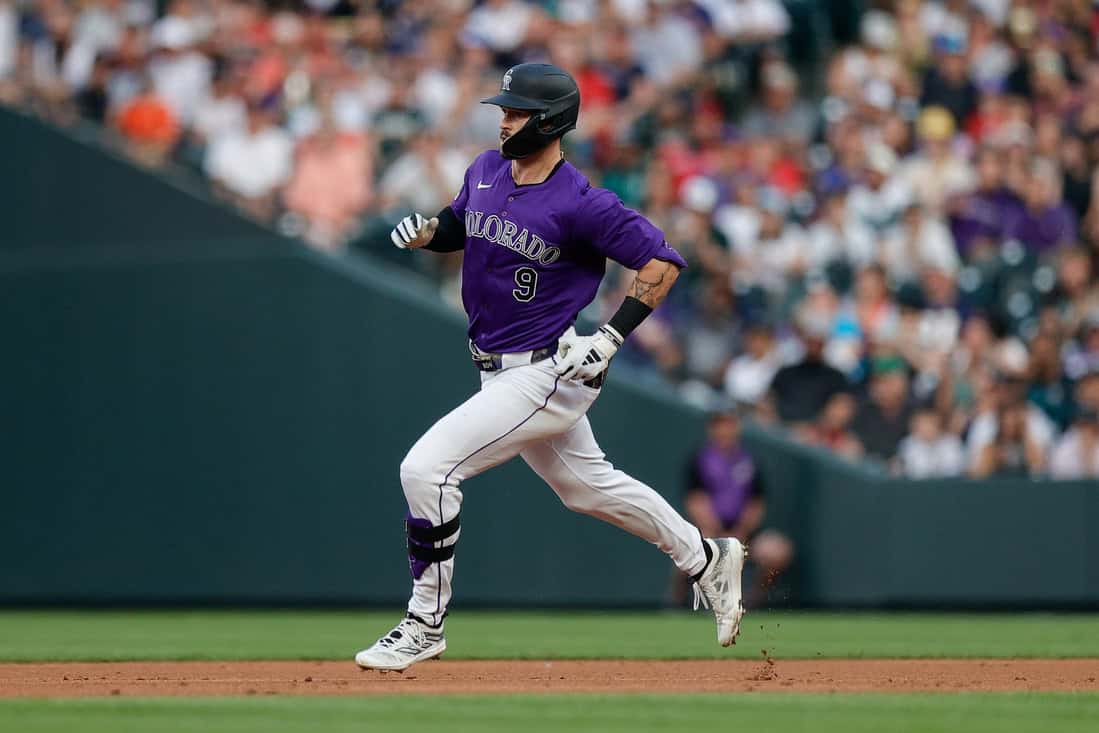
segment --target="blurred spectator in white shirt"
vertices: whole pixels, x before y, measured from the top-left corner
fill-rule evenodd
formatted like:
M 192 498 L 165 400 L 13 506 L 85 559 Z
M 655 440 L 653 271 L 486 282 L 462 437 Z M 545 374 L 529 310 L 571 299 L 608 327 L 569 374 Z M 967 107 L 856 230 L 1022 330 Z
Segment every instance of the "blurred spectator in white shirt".
M 703 60 L 701 36 L 691 22 L 675 13 L 671 6 L 650 0 L 645 23 L 634 28 L 630 37 L 635 56 L 649 78 L 659 86 L 680 82 L 700 68 Z
M 969 473 L 972 478 L 1009 477 L 1032 477 L 1040 474 L 1045 470 L 1049 444 L 1041 441 L 1035 433 L 1028 406 L 1021 401 L 1002 406 L 995 417 L 996 423 L 995 429 L 970 462 Z
M 191 37 L 196 43 L 206 40 L 213 32 L 215 28 L 215 18 L 211 11 L 216 7 L 216 2 L 207 2 L 203 0 L 170 0 L 167 4 L 167 12 L 161 20 L 169 20 L 180 23 L 186 27 Z
M 968 41 L 969 51 L 969 74 L 978 88 L 984 90 L 1000 88 L 1014 65 L 1014 55 L 1010 46 L 997 37 L 995 25 L 991 22 L 987 14 L 977 13 L 972 16 Z M 1002 0 L 992 0 L 997 3 Z
M 960 440 L 955 435 L 943 432 L 940 417 L 934 410 L 923 409 L 916 412 L 911 419 L 909 435 L 902 439 L 898 451 L 898 460 L 900 472 L 906 477 L 917 479 L 957 476 L 963 473 L 965 466 L 965 454 Z
M 247 125 L 244 130 L 228 134 L 213 142 L 207 152 L 204 165 L 207 175 L 227 193 L 231 199 L 260 219 L 269 219 L 275 211 L 276 195 L 291 175 L 294 143 L 288 132 L 272 123 L 269 114 L 257 107 L 248 111 Z
M 788 142 L 804 144 L 811 139 L 816 122 L 816 115 L 813 105 L 797 98 L 797 78 L 794 72 L 787 64 L 780 62 L 769 62 L 761 69 L 762 97 L 761 104 L 753 108 L 741 122 L 741 128 L 748 136 L 780 136 Z
M 961 323 L 957 311 L 951 307 L 937 307 L 929 303 L 922 288 L 914 283 L 906 283 L 898 292 L 899 319 L 896 339 L 892 344 L 917 373 L 912 383 L 915 394 L 921 400 L 929 397 L 938 387 L 941 381 L 948 376 L 952 352 L 957 345 Z
M 996 381 L 988 388 L 992 391 L 987 397 L 982 395 L 977 406 L 978 413 L 969 428 L 966 440 L 967 463 L 972 469 L 980 464 L 982 453 L 987 447 L 995 442 L 1000 432 L 1000 417 L 1007 408 L 1017 408 L 1023 424 L 1016 432 L 1020 435 L 1025 435 L 1027 444 L 1043 457 L 1048 454 L 1056 435 L 1056 429 L 1053 423 L 1041 408 L 1026 402 L 1023 397 L 1024 383 L 1016 376 L 1001 372 L 996 375 Z
M 439 133 L 435 131 L 425 131 L 412 138 L 407 150 L 396 159 L 383 176 L 379 185 L 382 208 L 405 207 L 421 212 L 426 216 L 433 216 L 441 207 L 452 199 L 462 187 L 466 168 L 468 164 L 468 156 L 460 149 L 445 146 Z
M 239 81 L 227 75 L 214 80 L 212 87 L 212 94 L 201 101 L 193 111 L 192 128 L 201 140 L 207 143 L 217 140 L 227 135 L 238 133 L 246 127 L 248 115 L 246 103 L 239 93 Z
M 834 56 L 829 75 L 829 89 L 831 93 L 852 97 L 857 96 L 872 79 L 892 85 L 902 78 L 905 72 L 897 53 L 899 39 L 896 21 L 891 15 L 882 11 L 872 10 L 863 15 L 860 24 L 861 45 L 851 45 Z
M 946 0 L 938 2 L 923 2 L 920 11 L 920 19 L 925 34 L 931 38 L 942 35 L 965 34 L 968 27 L 967 21 L 969 0 L 960 3 L 956 0 Z
M 896 223 L 904 209 L 908 206 L 912 198 L 912 193 L 907 183 L 896 175 L 897 162 L 895 153 L 881 142 L 868 146 L 862 180 L 853 187 L 848 197 L 848 204 L 859 223 L 871 230 L 876 236 L 882 234 Z
M 726 393 L 738 403 L 755 404 L 759 402 L 765 397 L 775 374 L 784 364 L 780 350 L 775 340 L 773 330 L 768 324 L 756 323 L 748 327 L 744 337 L 744 352 L 732 360 L 725 371 L 724 382 Z
M 760 191 L 760 225 L 755 239 L 743 239 L 733 242 L 734 260 L 734 280 L 743 285 L 757 285 L 774 294 L 784 293 L 788 284 L 788 277 L 805 272 L 807 243 L 805 232 L 800 226 L 787 220 L 789 205 L 782 193 L 776 189 L 768 188 Z
M 97 49 L 91 42 L 78 40 L 74 33 L 74 12 L 65 4 L 47 5 L 41 12 L 46 32 L 32 41 L 30 46 L 32 73 L 37 92 L 50 100 L 61 100 L 72 90 L 79 90 L 86 84 L 92 73 Z
M 759 210 L 759 190 L 757 186 L 746 180 L 733 183 L 733 201 L 718 207 L 714 214 L 714 226 L 724 237 L 732 249 L 740 242 L 754 241 L 758 235 L 761 217 Z
M 1072 426 L 1057 442 L 1052 450 L 1050 462 L 1050 474 L 1052 478 L 1059 479 L 1099 478 L 1099 412 L 1088 407 L 1079 411 Z
M 186 125 L 190 122 L 199 104 L 207 98 L 213 74 L 213 65 L 211 59 L 193 47 L 197 39 L 190 23 L 178 17 L 168 16 L 159 21 L 153 28 L 151 39 L 153 46 L 159 50 L 148 67 L 156 92 Z
M 997 29 L 1003 26 L 1007 18 L 1009 10 L 1012 4 L 1012 0 L 970 0 L 972 5 L 980 11 L 983 16 Z
M 848 195 L 845 189 L 839 188 L 823 196 L 819 218 L 808 229 L 808 260 L 812 268 L 819 269 L 835 261 L 845 261 L 857 267 L 863 267 L 875 259 L 875 239 L 871 231 L 852 213 L 848 203 Z
M 485 45 L 496 53 L 509 53 L 514 51 L 525 39 L 536 12 L 535 8 L 532 4 L 518 0 L 487 0 L 470 13 L 463 32 L 466 43 Z
M 459 104 L 459 96 L 463 91 L 459 86 L 455 77 L 456 70 L 450 63 L 453 53 L 452 43 L 453 35 L 444 27 L 439 27 L 429 32 L 423 40 L 422 67 L 417 74 L 414 82 L 413 96 L 431 126 L 437 126 L 451 121 L 454 108 Z
M 918 204 L 914 202 L 904 212 L 901 222 L 882 238 L 880 260 L 887 273 L 894 282 L 906 282 L 917 281 L 925 269 L 934 269 L 947 273 L 956 273 L 959 267 L 959 261 L 951 233 L 943 221 L 927 212 Z
M 720 36 L 736 43 L 757 43 L 775 40 L 786 34 L 790 25 L 790 18 L 783 4 L 777 0 L 698 0 L 698 4 L 705 8 L 712 18 L 714 29 Z
M 87 43 L 99 54 L 116 47 L 121 39 L 123 24 L 125 20 L 120 0 L 88 0 L 77 17 L 74 29 L 74 39 L 80 43 Z
M 106 88 L 109 109 L 116 110 L 120 108 L 142 91 L 147 81 L 147 76 L 145 64 L 149 41 L 148 34 L 143 28 L 129 27 L 124 30 L 118 46 L 110 56 L 111 75 L 107 83 Z

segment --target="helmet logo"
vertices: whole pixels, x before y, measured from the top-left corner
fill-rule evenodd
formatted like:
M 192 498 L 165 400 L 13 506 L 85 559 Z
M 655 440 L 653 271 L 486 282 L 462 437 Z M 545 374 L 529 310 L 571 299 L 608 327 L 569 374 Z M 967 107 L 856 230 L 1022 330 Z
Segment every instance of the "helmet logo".
M 509 69 L 505 74 L 502 81 L 501 90 L 510 92 L 510 86 L 512 79 L 512 71 Z

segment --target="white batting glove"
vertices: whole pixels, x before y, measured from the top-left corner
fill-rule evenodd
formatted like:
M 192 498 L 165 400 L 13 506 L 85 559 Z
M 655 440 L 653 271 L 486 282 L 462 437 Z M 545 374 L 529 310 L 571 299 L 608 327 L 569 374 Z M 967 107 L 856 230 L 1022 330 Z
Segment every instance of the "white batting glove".
M 423 247 L 431 241 L 439 223 L 437 216 L 427 220 L 417 212 L 403 218 L 391 232 L 391 239 L 395 246 L 402 249 L 414 249 Z
M 608 367 L 611 359 L 621 346 L 623 340 L 616 330 L 608 325 L 604 325 L 592 336 L 577 336 L 571 328 L 571 335 L 568 331 L 559 342 L 559 357 L 555 367 L 555 373 L 567 379 L 574 379 L 582 382 L 591 380 L 604 372 Z
M 570 326 L 558 341 L 558 349 L 557 356 L 558 360 L 564 357 L 571 349 L 579 337 L 574 327 Z

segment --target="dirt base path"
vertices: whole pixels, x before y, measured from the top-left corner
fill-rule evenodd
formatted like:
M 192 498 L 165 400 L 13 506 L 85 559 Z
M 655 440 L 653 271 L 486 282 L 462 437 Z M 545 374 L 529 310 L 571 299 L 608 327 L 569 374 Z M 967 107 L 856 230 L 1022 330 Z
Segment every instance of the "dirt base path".
M 858 692 L 1065 690 L 1099 691 L 1099 659 L 1053 660 L 814 660 L 768 661 L 729 660 L 661 661 L 433 661 L 420 664 L 402 674 L 360 670 L 351 662 L 165 662 L 0 664 L 0 697 L 151 696 L 247 695 L 262 694 L 360 695 L 460 693 L 685 692 L 745 691 Z

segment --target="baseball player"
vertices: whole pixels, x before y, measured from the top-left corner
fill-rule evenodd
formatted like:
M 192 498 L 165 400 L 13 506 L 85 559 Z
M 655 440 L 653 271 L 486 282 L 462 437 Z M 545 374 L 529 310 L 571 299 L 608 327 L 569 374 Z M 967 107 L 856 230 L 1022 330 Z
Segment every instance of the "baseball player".
M 363 669 L 400 670 L 445 652 L 444 620 L 451 597 L 456 545 L 460 536 L 461 482 L 519 455 L 556 493 L 568 508 L 598 517 L 659 546 L 695 583 L 695 607 L 709 605 L 716 617 L 719 644 L 734 644 L 742 619 L 741 579 L 746 551 L 736 538 L 705 538 L 656 491 L 608 463 L 596 441 L 586 413 L 597 398 L 611 360 L 629 334 L 660 304 L 686 263 L 657 228 L 607 190 L 596 188 L 562 156 L 561 137 L 576 126 L 580 102 L 578 86 L 568 73 L 554 65 L 530 63 L 514 66 L 504 74 L 498 94 L 481 102 L 501 107 L 500 148 L 481 153 L 467 170 L 463 186 L 453 202 L 429 220 L 417 212 L 404 218 L 390 234 L 396 247 L 444 252 L 464 250 L 462 297 L 469 320 L 469 349 L 481 375 L 481 390 L 435 423 L 412 447 L 400 465 L 400 478 L 409 509 L 405 529 L 413 589 L 406 616 L 393 630 L 354 658 Z M 579 336 L 572 326 L 579 312 L 595 298 L 608 257 L 637 273 L 620 310 L 591 336 Z

